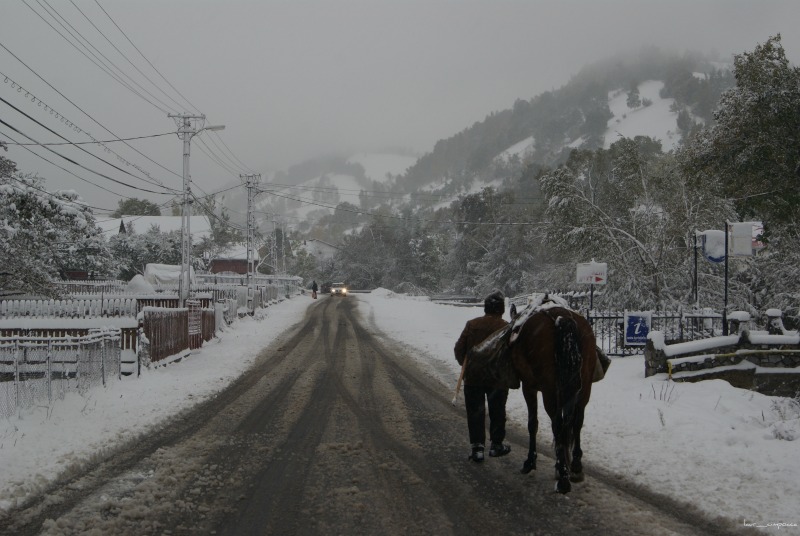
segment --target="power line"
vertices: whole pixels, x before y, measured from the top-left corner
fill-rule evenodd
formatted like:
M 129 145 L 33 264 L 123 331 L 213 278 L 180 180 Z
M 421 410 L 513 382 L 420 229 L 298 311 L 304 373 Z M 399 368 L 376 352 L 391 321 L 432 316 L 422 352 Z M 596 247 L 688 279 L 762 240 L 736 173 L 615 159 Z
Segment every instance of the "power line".
M 200 113 L 198 108 L 175 87 L 155 66 L 136 45 L 119 25 L 103 7 L 98 0 L 94 0 L 99 8 L 152 69 L 185 101 L 198 113 Z M 212 134 L 217 137 L 222 144 L 233 159 L 228 158 L 229 162 L 234 163 L 234 169 L 240 165 L 247 171 L 252 172 L 252 170 L 240 159 L 236 155 L 225 142 L 221 135 L 217 131 Z M 149 81 L 166 95 L 166 93 L 156 84 L 142 73 Z M 225 151 L 217 146 L 221 153 L 226 156 Z M 178 104 L 176 100 L 171 98 L 169 99 Z M 209 139 L 216 146 L 212 138 Z M 239 163 L 237 165 L 234 160 Z
M 301 198 L 295 198 L 290 196 L 282 195 L 276 192 L 267 190 L 262 190 L 262 192 L 275 196 L 334 210 L 338 210 L 351 213 L 376 217 L 395 219 L 403 221 L 443 224 L 476 225 L 511 226 L 525 226 L 540 225 L 542 222 L 480 222 L 458 221 L 443 221 L 420 218 L 407 218 L 400 216 L 374 213 L 363 210 L 354 210 L 343 207 L 337 207 L 311 201 Z
M 99 141 L 87 131 L 84 130 L 53 108 L 17 83 L 7 75 L 0 71 L 0 76 L 4 76 L 4 83 L 11 83 L 11 89 L 16 88 L 18 93 L 25 91 L 24 99 L 28 100 L 29 96 L 32 103 L 37 103 L 39 108 L 44 107 L 44 111 L 48 112 L 74 131 L 79 133 L 83 133 L 93 141 L 91 142 L 76 142 L 76 144 L 87 143 L 95 143 L 101 145 L 105 151 L 115 155 L 119 161 L 137 170 L 144 175 L 151 179 L 160 186 L 164 186 L 161 181 L 152 177 L 150 173 L 139 166 L 130 162 L 117 153 L 105 145 L 115 141 L 127 141 L 123 139 L 106 141 Z M 145 137 L 138 138 L 128 138 L 131 139 L 140 139 Z
M 42 147 L 76 166 L 121 185 L 140 191 L 161 195 L 169 194 L 167 192 L 158 192 L 131 185 L 113 178 L 109 176 L 86 167 L 79 163 L 65 156 L 46 146 Z M 37 141 L 1 119 L 0 120 L 0 124 L 4 125 L 12 130 L 34 142 L 38 143 Z
M 55 8 L 46 0 L 36 0 L 43 9 L 48 10 L 42 6 L 42 1 L 45 4 L 79 36 L 84 42 L 106 60 L 119 74 L 123 76 L 133 84 L 166 108 L 172 111 L 176 111 L 172 106 L 166 103 L 159 98 L 135 80 L 130 76 L 107 56 L 95 46 L 94 46 L 90 40 L 83 35 L 80 31 L 67 21 L 67 19 Z M 147 102 L 161 111 L 164 112 L 167 111 L 156 105 L 148 99 L 143 99 Z M 134 91 L 127 83 L 123 85 L 135 94 L 142 97 L 138 91 Z M 90 19 L 84 15 L 90 23 L 90 24 L 94 25 Z M 81 43 L 80 41 L 77 42 L 86 48 L 86 46 Z M 104 38 L 105 37 L 102 33 L 98 30 Z M 96 57 L 98 57 L 93 53 L 91 54 Z M 54 19 L 53 15 L 48 12 Z M 82 14 L 84 13 L 78 9 Z M 56 19 L 57 23 L 59 21 Z M 180 104 L 177 105 L 180 107 Z
M 221 168 L 235 177 L 238 178 L 238 174 L 235 170 L 231 168 L 218 157 L 207 145 L 202 138 L 198 138 L 197 141 L 199 145 L 197 146 L 199 150 Z
M 217 137 L 223 145 L 233 157 L 236 160 L 249 171 L 254 174 L 253 170 L 249 169 L 236 155 L 225 142 L 221 135 L 217 132 L 212 132 L 212 135 Z
M 221 160 L 223 156 L 229 162 L 232 164 L 234 169 L 238 169 L 240 171 L 246 171 L 246 169 L 236 162 L 229 157 L 222 148 L 220 148 L 218 144 L 214 141 L 213 137 L 208 137 L 209 141 L 218 149 L 221 154 L 215 153 L 214 154 L 221 158 L 219 159 Z M 213 152 L 210 147 L 206 146 L 209 150 Z
M 94 118 L 62 93 L 16 55 L 0 42 L 0 47 L 2 48 L 43 82 L 95 123 L 118 140 L 122 141 L 127 146 L 154 164 L 160 167 L 166 171 L 178 177 L 183 177 L 174 171 L 167 168 L 146 155 L 128 143 L 123 141 L 121 137 L 117 135 Z
M 336 186 L 327 187 L 321 186 L 292 185 L 282 183 L 270 182 L 266 185 L 276 186 L 288 190 L 295 189 L 311 191 L 344 193 L 341 195 L 358 195 L 370 193 L 378 195 L 367 195 L 364 197 L 383 198 L 398 198 L 409 197 L 413 199 L 418 198 L 441 199 L 452 199 L 454 195 L 448 194 L 430 194 L 410 192 L 408 193 L 373 190 L 345 188 L 340 188 Z M 518 197 L 514 199 L 522 199 L 540 201 L 545 198 L 532 196 Z M 512 203 L 512 205 L 520 204 L 524 205 L 526 203 Z M 346 193 L 348 192 L 357 192 L 357 194 Z
M 112 143 L 122 141 L 129 141 L 159 137 L 176 134 L 174 132 L 168 132 L 166 133 L 158 134 L 134 137 L 125 138 L 117 140 L 110 140 L 79 142 L 67 142 L 45 143 L 15 143 L 9 145 L 29 145 L 48 146 L 71 145 L 84 145 L 99 144 Z
M 23 144 L 22 148 L 59 169 L 89 184 L 118 197 L 130 199 L 130 197 L 113 191 L 85 178 L 80 176 L 37 153 Z M 13 140 L 14 138 L 5 133 L 1 133 L 6 137 Z M 99 209 L 103 211 L 107 209 Z
M 69 141 L 64 137 L 30 116 L 21 110 L 14 106 L 0 96 L 0 102 L 2 102 L 30 120 L 62 139 Z M 152 182 L 137 176 L 103 159 L 81 147 L 76 147 L 80 150 L 116 169 L 136 179 L 153 184 Z M 157 186 L 163 186 L 162 184 L 157 184 Z M 11 129 L 10 125 L 6 125 Z M 44 148 L 48 148 L 45 145 Z
M 149 82 L 163 94 L 180 108 L 184 107 L 169 95 L 159 86 L 154 82 L 131 61 L 95 24 L 75 3 L 73 0 L 70 0 L 70 2 L 112 47 L 137 71 Z
M 147 58 L 120 27 L 105 9 L 100 4 L 98 0 L 94 1 L 103 12 L 126 39 L 142 57 L 165 82 L 192 107 L 195 111 L 199 113 L 199 109 L 195 106 L 178 90 L 169 82 L 166 78 Z
M 62 27 L 79 45 L 87 50 L 95 59 L 91 58 L 74 43 L 63 34 L 37 11 L 24 0 L 22 2 L 61 37 L 80 53 L 101 70 L 134 94 L 146 102 L 165 113 L 168 111 L 157 105 L 140 93 L 119 77 L 116 73 L 112 72 L 110 67 L 75 36 L 63 23 L 58 20 L 59 17 L 68 25 L 90 46 L 95 50 L 118 71 L 122 72 L 115 64 L 98 50 L 85 38 L 51 6 L 47 4 L 50 9 L 55 12 L 58 18 L 42 5 L 42 0 L 36 0 L 40 7 Z M 158 100 L 168 109 L 172 108 L 158 99 L 134 81 L 131 81 L 156 100 Z

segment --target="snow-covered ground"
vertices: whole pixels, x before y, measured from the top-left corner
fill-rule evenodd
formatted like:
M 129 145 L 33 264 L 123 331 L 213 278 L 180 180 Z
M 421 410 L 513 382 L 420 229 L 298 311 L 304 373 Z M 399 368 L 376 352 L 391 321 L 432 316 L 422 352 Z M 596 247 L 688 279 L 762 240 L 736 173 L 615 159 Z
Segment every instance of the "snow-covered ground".
M 766 532 L 799 533 L 800 519 L 796 500 L 800 495 L 800 467 L 796 462 L 800 432 L 800 409 L 797 402 L 733 388 L 723 380 L 691 384 L 672 383 L 662 376 L 645 378 L 642 356 L 614 360 L 606 378 L 594 385 L 583 434 L 586 467 L 596 466 L 618 472 L 659 492 L 693 504 L 713 515 L 760 527 Z M 140 379 L 127 378 L 83 395 L 73 394 L 51 406 L 28 409 L 20 416 L 0 421 L 0 508 L 7 508 L 53 479 L 63 469 L 142 433 L 171 415 L 210 397 L 248 368 L 258 351 L 300 319 L 312 301 L 301 295 L 265 310 L 263 319 L 245 319 L 181 363 L 146 371 Z M 390 337 L 405 344 L 432 375 L 442 380 L 442 390 L 452 390 L 459 370 L 451 352 L 455 341 L 467 320 L 483 313 L 480 308 L 434 304 L 424 299 L 397 295 L 382 289 L 369 294 L 354 295 L 366 318 L 372 313 L 379 328 Z M 527 415 L 520 390 L 511 391 L 508 405 L 509 419 L 524 424 Z M 540 409 L 540 435 L 549 437 L 549 421 Z M 516 450 L 511 453 L 522 461 L 523 453 Z M 466 424 L 463 443 L 467 451 Z
M 653 101 L 651 105 L 632 109 L 627 107 L 627 92 L 623 90 L 609 93 L 609 107 L 614 117 L 608 121 L 608 129 L 605 134 L 605 149 L 622 137 L 632 138 L 638 135 L 649 136 L 662 142 L 662 149 L 666 152 L 675 148 L 680 140 L 680 135 L 677 131 L 677 113 L 671 111 L 671 107 L 674 102 L 672 98 L 663 99 L 659 94 L 664 85 L 663 81 L 652 80 L 641 83 L 638 87 L 641 99 Z
M 535 141 L 533 136 L 529 136 L 529 137 L 513 145 L 498 155 L 496 159 L 500 161 L 506 161 L 515 156 L 521 159 L 523 159 L 529 154 L 533 152 Z

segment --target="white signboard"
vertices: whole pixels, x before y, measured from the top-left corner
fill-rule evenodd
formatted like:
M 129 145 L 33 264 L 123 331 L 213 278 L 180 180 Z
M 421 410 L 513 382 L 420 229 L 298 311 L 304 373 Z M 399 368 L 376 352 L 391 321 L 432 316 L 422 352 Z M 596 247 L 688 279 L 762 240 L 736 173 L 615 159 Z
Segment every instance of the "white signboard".
M 589 262 L 591 263 L 581 263 L 577 264 L 576 277 L 576 282 L 582 284 L 605 285 L 607 282 L 607 263 Z
M 729 253 L 731 256 L 742 257 L 751 256 L 756 252 L 764 248 L 764 244 L 757 239 L 765 231 L 762 222 L 738 222 L 730 224 L 731 232 L 731 244 Z

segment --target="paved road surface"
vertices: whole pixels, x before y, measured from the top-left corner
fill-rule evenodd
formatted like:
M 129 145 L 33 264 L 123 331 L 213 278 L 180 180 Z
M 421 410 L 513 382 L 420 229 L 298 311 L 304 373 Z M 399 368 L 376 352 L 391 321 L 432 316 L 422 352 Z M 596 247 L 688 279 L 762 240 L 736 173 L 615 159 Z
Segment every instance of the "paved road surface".
M 561 534 L 715 534 L 746 533 L 736 526 L 703 518 L 685 506 L 647 492 L 635 484 L 592 467 L 591 445 L 584 446 L 588 478 L 566 497 L 553 492 L 552 460 L 541 455 L 538 473 L 519 475 L 527 441 L 521 430 L 510 430 L 512 454 L 480 465 L 467 461 L 466 425 L 462 407 L 451 406 L 452 391 L 419 370 L 414 361 L 400 346 L 378 335 L 370 321 L 359 316 L 356 295 L 345 298 L 324 297 L 311 307 L 304 320 L 263 351 L 252 371 L 214 399 L 177 418 L 159 430 L 56 485 L 48 493 L 0 521 L 1 534 L 216 534 L 220 535 L 293 534 L 436 534 L 556 535 Z M 541 452 L 549 452 L 549 431 L 545 430 Z

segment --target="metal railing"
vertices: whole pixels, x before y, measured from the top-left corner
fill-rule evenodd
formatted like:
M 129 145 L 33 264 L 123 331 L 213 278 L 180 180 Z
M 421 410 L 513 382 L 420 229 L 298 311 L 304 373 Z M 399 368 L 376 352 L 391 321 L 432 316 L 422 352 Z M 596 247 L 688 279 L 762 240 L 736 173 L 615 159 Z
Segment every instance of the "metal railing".
M 25 408 L 44 403 L 51 404 L 54 399 L 63 399 L 67 392 L 74 391 L 84 394 L 91 386 L 104 385 L 111 378 L 120 378 L 120 330 L 97 330 L 85 336 L 49 338 L 24 336 L 0 337 L 0 416 L 8 417 Z

